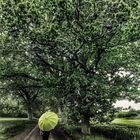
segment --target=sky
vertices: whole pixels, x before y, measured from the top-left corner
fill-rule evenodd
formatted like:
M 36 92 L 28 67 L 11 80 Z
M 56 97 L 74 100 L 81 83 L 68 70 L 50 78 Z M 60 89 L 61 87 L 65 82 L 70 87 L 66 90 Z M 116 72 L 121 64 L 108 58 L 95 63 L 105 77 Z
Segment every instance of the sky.
M 133 101 L 123 100 L 119 100 L 121 101 L 117 101 L 115 104 L 115 107 L 119 107 L 128 108 L 130 105 L 133 109 L 140 110 L 140 103 L 136 103 Z

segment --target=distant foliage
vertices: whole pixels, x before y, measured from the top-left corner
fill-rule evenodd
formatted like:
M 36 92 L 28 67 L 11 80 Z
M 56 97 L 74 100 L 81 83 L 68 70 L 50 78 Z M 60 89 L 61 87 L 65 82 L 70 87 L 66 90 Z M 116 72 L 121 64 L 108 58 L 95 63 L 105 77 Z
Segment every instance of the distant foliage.
M 13 96 L 6 96 L 6 95 L 3 97 L 1 97 L 0 102 L 0 117 L 25 117 L 23 118 L 27 117 L 27 113 L 25 111 L 23 107 L 24 106 L 20 104 L 22 103 L 17 102 L 14 98 L 11 97 Z
M 136 111 L 129 111 L 127 112 L 121 112 L 117 114 L 117 117 L 120 118 L 132 118 L 138 116 L 138 112 Z

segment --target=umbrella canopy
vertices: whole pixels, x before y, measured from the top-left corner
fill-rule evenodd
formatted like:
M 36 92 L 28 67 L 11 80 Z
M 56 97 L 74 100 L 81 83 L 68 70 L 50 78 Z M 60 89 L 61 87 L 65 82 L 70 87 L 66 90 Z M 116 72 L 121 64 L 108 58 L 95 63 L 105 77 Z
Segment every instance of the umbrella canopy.
M 39 123 L 38 121 L 39 128 L 43 131 L 49 131 L 55 128 L 55 127 L 58 123 L 58 117 L 56 113 L 52 112 L 48 112 L 44 113 L 39 119 Z

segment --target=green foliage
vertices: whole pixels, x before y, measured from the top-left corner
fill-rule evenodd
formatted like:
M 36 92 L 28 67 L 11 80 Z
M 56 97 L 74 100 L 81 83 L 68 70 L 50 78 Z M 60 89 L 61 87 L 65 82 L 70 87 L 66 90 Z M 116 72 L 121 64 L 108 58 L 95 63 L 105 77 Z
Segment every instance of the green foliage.
M 20 133 L 21 132 L 23 132 L 26 128 L 31 127 L 33 127 L 35 125 L 36 121 L 23 120 L 22 118 L 18 119 L 4 118 L 1 119 L 0 117 L 0 138 L 1 140 L 5 140 L 14 136 Z
M 136 127 L 132 126 L 134 127 L 130 127 L 115 125 L 96 125 L 98 126 L 93 126 L 92 129 L 93 133 L 98 133 L 96 134 L 104 135 L 105 137 L 122 140 L 126 139 L 129 140 L 139 140 L 140 134 L 140 129 Z
M 113 120 L 112 123 L 117 124 L 129 126 L 133 126 L 138 127 L 140 128 L 140 119 L 135 118 L 137 119 L 131 118 L 133 119 L 129 118 L 130 119 L 122 118 L 117 118 Z
M 119 112 L 116 117 L 119 118 L 133 118 L 138 116 L 138 115 L 137 111 L 130 111 L 126 112 Z
M 94 140 L 92 139 L 99 140 L 106 140 L 108 139 L 103 136 L 99 136 L 94 134 L 87 136 L 88 135 L 83 135 L 78 127 L 73 125 L 64 125 L 62 124 L 58 127 L 62 128 L 60 129 L 63 130 L 65 134 L 66 134 L 70 137 L 75 140 Z
M 25 111 L 23 106 L 11 95 L 5 95 L 3 98 L 1 95 L 0 104 L 0 117 L 22 117 L 26 118 L 27 116 L 27 115 L 26 111 Z
M 66 0 L 68 1 L 60 0 L 30 0 L 23 0 L 19 1 L 15 0 L 3 0 L 1 4 L 2 13 L 1 14 L 2 20 L 1 25 L 2 31 L 0 40 L 1 44 L 0 63 L 1 67 L 0 72 L 1 85 L 4 93 L 5 89 L 22 99 L 30 117 L 32 116 L 32 113 L 38 98 L 48 105 L 41 105 L 43 111 L 44 110 L 49 108 L 62 111 L 63 112 L 64 107 L 69 108 L 68 111 L 70 119 L 76 121 L 74 122 L 89 121 L 91 117 L 98 122 L 102 122 L 111 121 L 114 113 L 113 103 L 122 97 L 130 96 L 130 93 L 138 94 L 139 66 L 139 48 L 140 28 L 139 19 L 140 9 L 140 2 L 135 1 L 131 2 L 124 0 Z
M 131 125 L 129 125 L 130 121 L 129 123 L 128 121 L 128 126 L 123 124 L 122 122 L 122 125 L 112 124 L 97 124 L 92 125 L 91 130 L 91 135 L 83 135 L 81 132 L 80 127 L 76 126 L 63 126 L 64 131 L 71 135 L 72 136 L 77 140 L 77 139 L 81 140 L 88 139 L 86 140 L 98 139 L 102 140 L 103 138 L 103 140 L 110 139 L 122 140 L 126 139 L 131 140 L 139 140 L 140 134 L 140 130 L 135 124 Z M 136 122 L 140 124 L 138 120 L 136 120 L 138 121 Z
M 97 140 L 110 140 L 108 139 L 103 136 L 90 136 L 80 135 L 82 134 L 78 135 L 78 134 L 75 136 L 77 140 L 94 140 L 92 139 Z

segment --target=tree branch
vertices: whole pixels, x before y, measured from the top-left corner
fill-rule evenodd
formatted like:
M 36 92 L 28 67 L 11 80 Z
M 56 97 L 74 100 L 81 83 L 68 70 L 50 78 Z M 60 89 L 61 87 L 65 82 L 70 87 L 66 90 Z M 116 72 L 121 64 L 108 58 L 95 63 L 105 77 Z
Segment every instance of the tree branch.
M 0 79 L 9 79 L 17 77 L 21 78 L 20 77 L 29 79 L 37 81 L 41 81 L 41 79 L 37 78 L 34 77 L 28 74 L 24 73 L 10 73 L 12 74 L 7 74 L 1 75 Z

